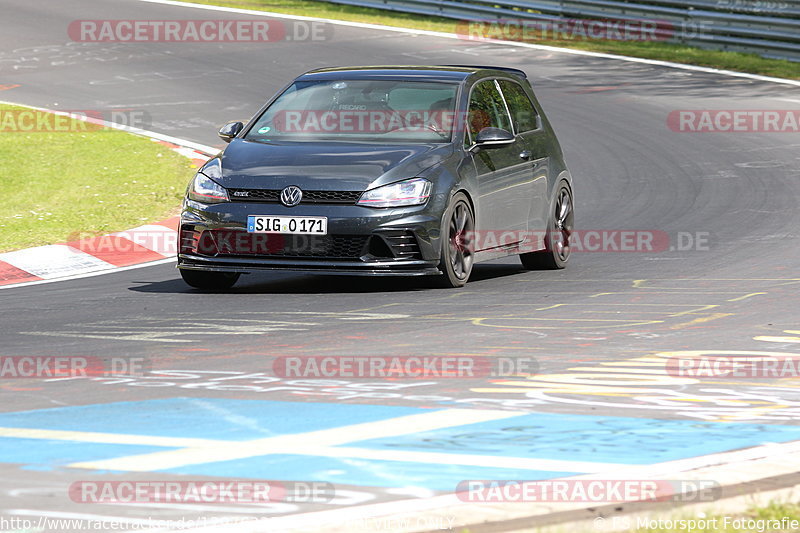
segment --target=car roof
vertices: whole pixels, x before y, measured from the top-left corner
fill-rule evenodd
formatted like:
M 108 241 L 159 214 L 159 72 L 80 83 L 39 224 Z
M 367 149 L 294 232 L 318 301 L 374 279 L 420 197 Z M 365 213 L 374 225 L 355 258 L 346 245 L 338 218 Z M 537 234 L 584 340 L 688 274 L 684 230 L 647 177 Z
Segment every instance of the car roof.
M 391 66 L 383 66 L 363 66 L 333 67 L 317 69 L 307 72 L 298 78 L 305 80 L 317 79 L 322 80 L 341 79 L 345 77 L 352 79 L 416 79 L 420 81 L 438 81 L 461 82 L 471 75 L 482 73 L 490 74 L 507 73 L 526 79 L 526 75 L 522 70 L 506 67 L 473 66 L 467 65 L 409 66 L 411 65 Z

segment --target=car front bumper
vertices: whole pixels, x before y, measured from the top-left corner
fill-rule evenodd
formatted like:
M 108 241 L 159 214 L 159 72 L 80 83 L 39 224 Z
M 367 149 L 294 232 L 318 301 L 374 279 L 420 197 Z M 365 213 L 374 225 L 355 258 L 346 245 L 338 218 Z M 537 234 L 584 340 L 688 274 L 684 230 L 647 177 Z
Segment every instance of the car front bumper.
M 442 207 L 432 198 L 426 205 L 401 208 L 379 209 L 350 205 L 303 204 L 290 208 L 275 203 L 245 202 L 230 202 L 208 205 L 186 200 L 182 214 L 179 238 L 178 268 L 185 269 L 228 272 L 246 272 L 266 270 L 286 270 L 328 273 L 372 275 L 439 275 L 441 220 Z M 320 216 L 328 218 L 327 236 L 314 236 L 247 233 L 247 217 L 253 215 L 294 216 Z

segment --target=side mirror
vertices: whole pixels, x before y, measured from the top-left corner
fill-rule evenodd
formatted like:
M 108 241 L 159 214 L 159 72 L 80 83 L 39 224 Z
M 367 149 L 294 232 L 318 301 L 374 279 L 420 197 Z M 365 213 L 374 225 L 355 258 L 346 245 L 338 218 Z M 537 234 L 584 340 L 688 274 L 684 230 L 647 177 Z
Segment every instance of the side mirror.
M 502 146 L 512 144 L 515 140 L 514 135 L 508 131 L 504 129 L 492 127 L 485 127 L 478 133 L 474 141 L 475 145 L 488 148 L 496 146 Z
M 244 128 L 244 124 L 241 122 L 231 122 L 222 127 L 219 131 L 218 134 L 221 139 L 227 143 L 230 143 L 232 139 L 236 137 L 242 130 Z

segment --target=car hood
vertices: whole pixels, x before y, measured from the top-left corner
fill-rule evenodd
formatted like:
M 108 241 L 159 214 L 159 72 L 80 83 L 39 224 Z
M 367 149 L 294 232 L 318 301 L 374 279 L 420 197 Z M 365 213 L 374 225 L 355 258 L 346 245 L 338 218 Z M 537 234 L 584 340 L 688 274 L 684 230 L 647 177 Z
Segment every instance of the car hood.
M 224 152 L 218 156 L 222 169 L 221 177 L 213 176 L 224 188 L 280 189 L 293 184 L 305 190 L 364 190 L 403 179 L 417 176 L 423 171 L 439 163 L 453 152 L 452 144 L 365 145 L 356 143 L 266 143 L 234 139 Z

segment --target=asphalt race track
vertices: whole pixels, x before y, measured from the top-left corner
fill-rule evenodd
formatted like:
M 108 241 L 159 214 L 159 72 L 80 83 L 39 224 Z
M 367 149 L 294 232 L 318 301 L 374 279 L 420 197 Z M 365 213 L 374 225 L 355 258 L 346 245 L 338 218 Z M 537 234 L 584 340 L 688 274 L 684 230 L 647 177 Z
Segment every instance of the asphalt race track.
M 55 109 L 138 110 L 147 113 L 146 129 L 221 148 L 215 131 L 226 121 L 248 119 L 266 99 L 296 75 L 316 67 L 355 64 L 486 64 L 524 68 L 557 131 L 575 181 L 576 224 L 579 231 L 648 231 L 670 240 L 658 250 L 575 252 L 566 271 L 525 272 L 514 258 L 477 266 L 464 290 L 436 290 L 426 279 L 364 278 L 261 273 L 244 277 L 230 293 L 205 293 L 187 288 L 171 264 L 0 291 L 0 356 L 61 355 L 144 358 L 150 371 L 127 378 L 0 380 L 0 518 L 120 518 L 130 525 L 152 518 L 179 520 L 204 516 L 275 517 L 452 493 L 459 481 L 473 479 L 549 479 L 673 461 L 760 445 L 800 440 L 800 388 L 796 379 L 689 379 L 664 372 L 665 359 L 690 352 L 745 356 L 767 351 L 800 358 L 800 139 L 795 132 L 673 132 L 666 119 L 675 110 L 798 110 L 800 97 L 797 86 L 561 52 L 325 24 L 323 41 L 255 43 L 81 43 L 70 40 L 66 27 L 75 19 L 241 19 L 249 16 L 128 0 L 0 1 L 0 87 L 0 100 Z M 535 356 L 539 373 L 527 379 L 442 379 L 397 381 L 282 379 L 269 372 L 274 358 L 288 355 Z M 337 494 L 329 501 L 242 505 L 88 504 L 70 499 L 69 485 L 79 480 L 247 479 L 330 482 Z M 285 436 L 256 449 L 245 441 Z

